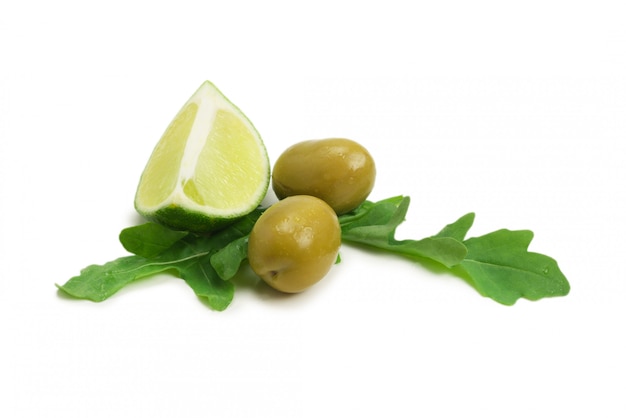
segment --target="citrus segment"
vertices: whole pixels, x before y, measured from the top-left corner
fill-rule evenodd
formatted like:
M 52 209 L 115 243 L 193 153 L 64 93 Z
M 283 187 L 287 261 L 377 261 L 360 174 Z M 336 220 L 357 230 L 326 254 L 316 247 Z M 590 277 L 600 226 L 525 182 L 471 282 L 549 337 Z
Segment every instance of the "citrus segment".
M 246 116 L 222 94 L 214 85 L 208 82 L 204 82 L 173 119 L 155 148 L 142 174 L 135 198 L 135 206 L 138 212 L 148 219 L 176 229 L 183 229 L 195 232 L 207 232 L 225 225 L 249 213 L 257 207 L 266 194 L 269 185 L 270 173 L 269 159 L 261 137 Z
M 250 178 L 262 178 L 265 173 L 265 168 L 254 162 L 258 159 L 258 154 L 255 137 L 233 112 L 221 110 L 216 114 L 212 129 L 198 158 L 195 178 L 189 179 L 184 188 L 188 197 L 200 204 L 209 205 L 216 208 L 225 209 L 242 204 L 245 196 L 255 193 L 256 184 L 250 181 Z M 220 184 L 218 188 L 212 188 L 212 180 L 224 177 L 224 173 L 228 173 L 228 181 Z M 233 150 L 233 137 L 237 139 L 239 146 Z M 188 191 L 187 186 L 190 182 L 194 187 Z M 233 159 L 237 164 L 233 165 Z
M 159 141 L 143 173 L 137 195 L 138 203 L 141 202 L 142 207 L 158 206 L 172 193 L 176 186 L 180 164 L 185 148 L 186 140 L 189 135 L 198 107 L 195 103 L 189 103 L 179 113 L 164 133 L 163 138 L 169 139 Z

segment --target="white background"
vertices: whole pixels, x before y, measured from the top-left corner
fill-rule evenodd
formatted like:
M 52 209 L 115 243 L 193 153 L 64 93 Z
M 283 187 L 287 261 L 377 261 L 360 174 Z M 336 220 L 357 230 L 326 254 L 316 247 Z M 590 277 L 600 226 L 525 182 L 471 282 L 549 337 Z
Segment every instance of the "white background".
M 0 8 L 0 379 L 0 416 L 108 417 L 123 416 L 234 417 L 407 416 L 444 417 L 473 415 L 485 417 L 625 416 L 626 369 L 624 331 L 626 313 L 624 167 L 626 152 L 626 14 L 618 1 L 556 1 L 282 2 L 274 1 L 84 2 L 60 1 L 3 2 Z M 469 211 L 477 212 L 472 237 L 501 228 L 534 230 L 531 250 L 553 256 L 573 286 L 569 296 L 504 306 L 483 297 L 457 276 L 432 271 L 405 259 L 344 247 L 341 262 L 319 285 L 297 296 L 282 296 L 245 275 L 239 279 L 234 302 L 225 312 L 213 312 L 181 280 L 165 275 L 132 284 L 104 303 L 70 300 L 55 289 L 86 266 L 126 255 L 116 238 L 122 228 L 141 222 L 133 209 L 134 191 L 148 156 L 173 115 L 206 78 L 214 82 L 257 125 L 273 162 L 287 146 L 304 139 L 344 136 L 360 141 L 375 157 L 379 172 L 372 201 L 404 193 L 412 198 L 407 219 L 398 232 L 399 239 L 427 237 Z

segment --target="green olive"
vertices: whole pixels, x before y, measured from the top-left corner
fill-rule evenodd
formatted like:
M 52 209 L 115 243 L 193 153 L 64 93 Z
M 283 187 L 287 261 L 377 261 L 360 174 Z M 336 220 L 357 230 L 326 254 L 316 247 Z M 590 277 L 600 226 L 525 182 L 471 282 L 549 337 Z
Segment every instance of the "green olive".
M 274 204 L 267 209 L 256 222 L 249 237 L 248 248 L 248 260 L 253 271 L 269 285 L 277 290 L 288 293 L 295 293 L 303 291 L 319 281 L 326 275 L 336 260 L 341 242 L 341 230 L 337 216 L 331 207 L 323 201 L 315 197 L 302 195 L 289 197 Z
M 363 146 L 352 140 L 340 138 L 303 141 L 288 148 L 279 156 L 273 168 L 272 181 L 273 190 L 279 199 L 295 195 L 310 195 L 318 197 L 326 202 L 334 209 L 337 214 L 342 214 L 353 210 L 365 200 L 373 189 L 376 175 L 375 163 L 371 155 Z

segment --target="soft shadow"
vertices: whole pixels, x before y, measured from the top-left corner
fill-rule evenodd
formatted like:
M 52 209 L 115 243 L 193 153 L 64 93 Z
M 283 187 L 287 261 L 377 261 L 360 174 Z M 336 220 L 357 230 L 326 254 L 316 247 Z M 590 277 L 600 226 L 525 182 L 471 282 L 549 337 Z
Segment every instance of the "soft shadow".
M 128 223 L 129 227 L 131 226 L 135 226 L 143 224 L 148 222 L 148 220 L 146 219 L 138 213 L 134 211 L 133 212 L 129 212 L 128 217 Z

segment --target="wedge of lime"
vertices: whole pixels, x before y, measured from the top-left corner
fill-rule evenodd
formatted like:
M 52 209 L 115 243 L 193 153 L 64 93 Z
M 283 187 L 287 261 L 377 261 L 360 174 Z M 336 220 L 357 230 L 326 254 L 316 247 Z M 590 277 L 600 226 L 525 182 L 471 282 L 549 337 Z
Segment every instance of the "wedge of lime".
M 267 153 L 261 137 L 247 117 L 210 82 L 206 80 L 184 105 L 169 125 L 153 151 L 141 176 L 134 201 L 136 210 L 147 219 L 174 229 L 202 233 L 209 232 L 221 228 L 253 211 L 266 195 L 270 178 L 270 165 Z

